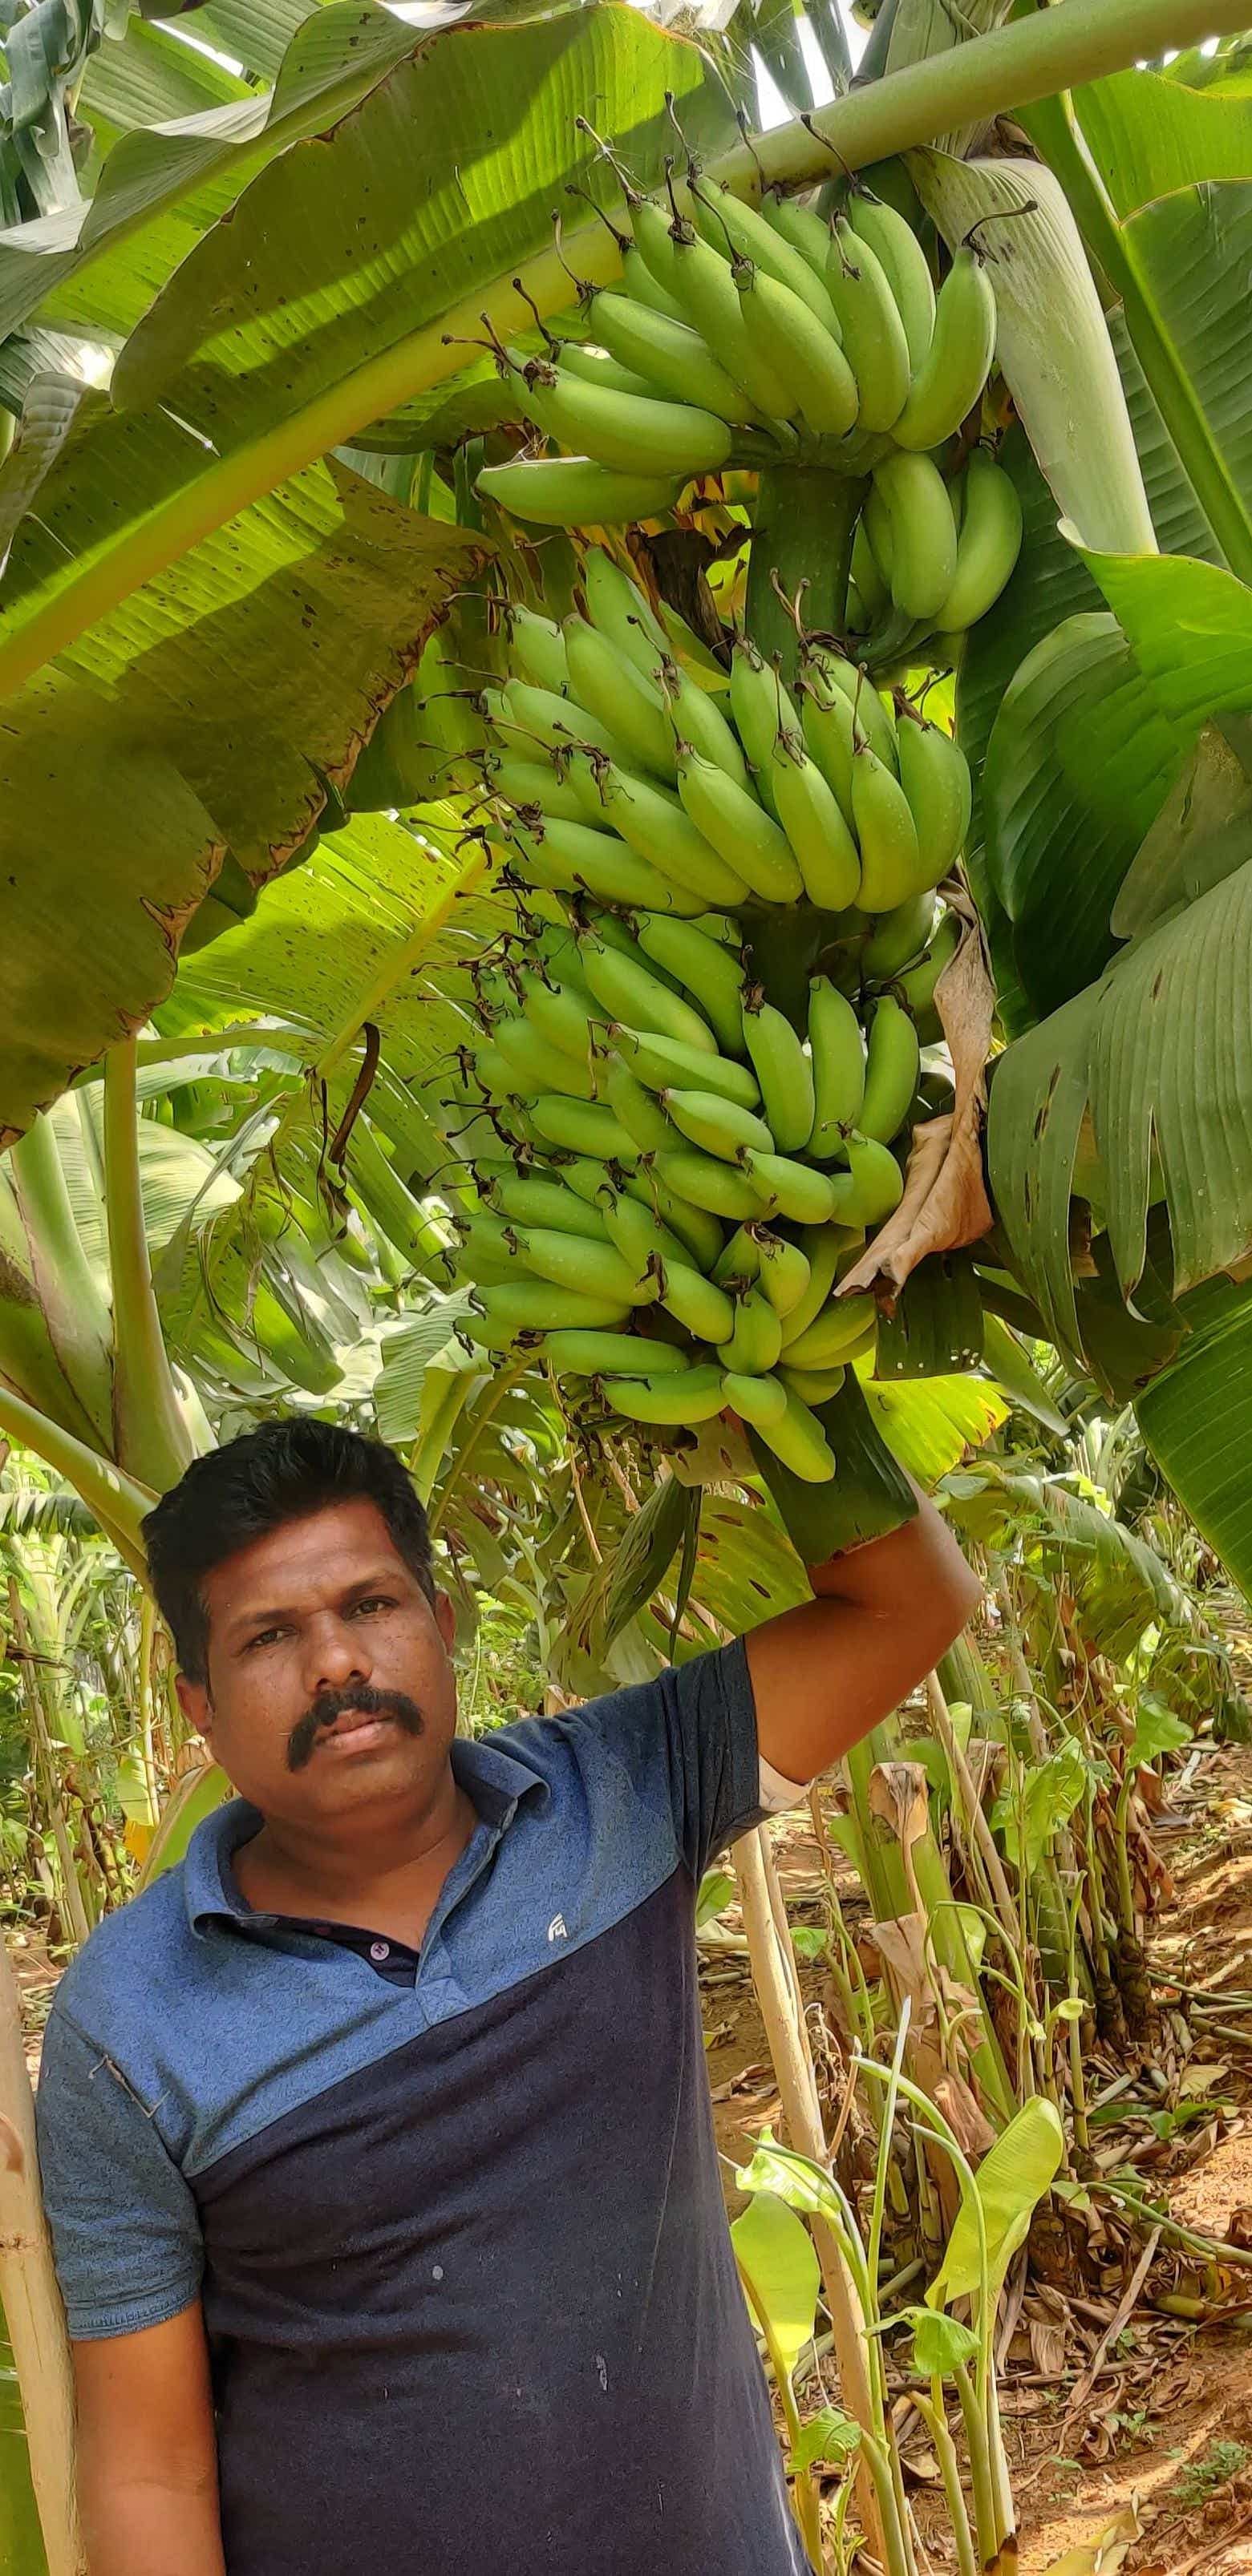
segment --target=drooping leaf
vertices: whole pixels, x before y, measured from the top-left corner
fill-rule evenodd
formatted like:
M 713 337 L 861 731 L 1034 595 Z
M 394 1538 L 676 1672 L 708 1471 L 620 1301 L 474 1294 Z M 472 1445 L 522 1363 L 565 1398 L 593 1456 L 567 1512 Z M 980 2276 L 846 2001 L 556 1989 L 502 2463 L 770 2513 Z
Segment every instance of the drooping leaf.
M 979 2349 L 978 2337 L 971 2328 L 939 2309 L 915 2305 L 898 2311 L 899 2321 L 908 2325 L 912 2333 L 910 2360 L 914 2371 L 927 2378 L 952 2376 L 962 2366 L 976 2361 Z
M 1167 1752 L 1180 1750 L 1192 1740 L 1192 1728 L 1171 1709 L 1157 1693 L 1145 1691 L 1140 1693 L 1136 1706 L 1134 1733 L 1125 1757 L 1127 1772 L 1152 1761 Z
M 857 2423 L 838 2409 L 828 2406 L 821 2409 L 803 2425 L 799 2438 L 792 2446 L 787 2459 L 789 2475 L 800 2475 L 819 2463 L 841 2463 L 853 2457 L 860 2445 L 861 2431 Z
M 467 1293 L 461 1291 L 439 1299 L 428 1309 L 409 1314 L 382 1335 L 382 1365 L 373 1390 L 378 1437 L 394 1447 L 407 1447 L 418 1434 L 422 1389 L 428 1366 L 444 1352 L 457 1322 L 467 1311 Z
M 1026 1769 L 1019 1789 L 1006 1789 L 995 1802 L 990 1819 L 1002 1836 L 1007 1856 L 1025 1877 L 1032 1877 L 1054 1837 L 1078 1805 L 1085 1791 L 1087 1770 L 1080 1746 L 1069 1738 L 1047 1760 Z
M 699 1489 L 684 1487 L 672 1476 L 659 1477 L 639 1512 L 631 1519 L 625 1540 L 607 1573 L 599 1633 L 606 1650 L 658 1590 L 683 1539 L 693 1511 L 699 1513 Z
M 1037 2095 L 1021 2106 L 979 2164 L 973 2180 L 985 2231 L 990 2295 L 993 2307 L 1012 2257 L 1026 2237 L 1035 2208 L 1049 2188 L 1065 2154 L 1065 2138 L 1059 2114 L 1051 2101 Z M 961 2206 L 948 2239 L 941 2265 L 927 2292 L 927 2304 L 935 2308 L 978 2293 L 980 2281 L 979 2230 L 968 2187 L 963 2182 Z
M 886 1385 L 870 1382 L 863 1388 L 868 1407 L 898 1465 L 929 1489 L 961 1459 L 969 1448 L 982 1446 L 1005 1419 L 1008 1408 L 1003 1396 L 983 1379 L 954 1375 Z
M 1136 1415 L 1149 1450 L 1185 1508 L 1243 1590 L 1252 1589 L 1252 1482 L 1246 1469 L 1252 1441 L 1252 1283 L 1220 1279 L 1189 1295 L 1183 1307 L 1189 1329 L 1176 1354 L 1136 1401 Z
M 814 2334 L 821 2275 L 812 2237 L 801 2219 L 781 2199 L 766 2191 L 755 2194 L 746 2210 L 732 2224 L 730 2233 L 736 2261 L 750 2294 L 750 2302 L 764 2318 L 787 2371 L 791 2372 Z
M 704 1873 L 698 1890 L 695 1919 L 697 1931 L 724 1911 L 735 1895 L 736 1884 L 732 1876 L 724 1870 L 710 1869 Z

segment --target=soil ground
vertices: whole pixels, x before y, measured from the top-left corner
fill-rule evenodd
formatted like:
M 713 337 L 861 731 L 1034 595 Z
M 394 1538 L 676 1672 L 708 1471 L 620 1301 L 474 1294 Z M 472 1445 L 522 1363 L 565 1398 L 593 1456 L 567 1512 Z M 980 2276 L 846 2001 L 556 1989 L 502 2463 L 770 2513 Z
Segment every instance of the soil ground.
M 1097 2276 L 1079 2285 L 1063 2258 L 1047 2311 L 1033 2329 L 1022 2322 L 1010 2345 L 1002 2412 L 1018 2510 L 1021 2576 L 1044 2576 L 1067 2552 L 1089 2550 L 1121 2512 L 1133 2506 L 1142 2532 L 1123 2561 L 1127 2576 L 1252 2576 L 1252 2268 L 1162 2245 L 1132 2317 L 1114 2339 L 1090 2394 L 1072 2399 L 1115 2313 L 1145 2238 L 1118 2233 Z M 1086 2069 L 1091 2096 L 1130 2075 L 1115 2104 L 1127 2111 L 1109 2160 L 1138 2169 L 1148 2196 L 1204 2235 L 1252 2246 L 1252 1745 L 1207 1745 L 1174 1775 L 1151 1835 L 1173 1881 L 1173 1897 L 1156 1916 L 1150 1947 L 1154 1975 L 1200 1991 L 1184 1998 L 1158 1984 L 1164 2019 L 1159 2047 L 1119 2059 L 1100 2049 Z M 702 1966 L 709 2073 L 731 2209 L 741 2206 L 732 2177 L 766 2124 L 782 2132 L 781 2110 L 744 1956 L 718 1950 Z M 822 1920 L 820 1851 L 806 1813 L 777 1828 L 776 1855 L 792 1921 Z M 914 2417 L 904 2440 L 912 2503 L 935 2576 L 955 2564 L 928 2446 Z M 820 1972 L 801 1971 L 819 2065 L 831 1998 Z M 825 2069 L 828 2118 L 832 2124 L 844 2088 L 837 2030 Z M 1252 1634 L 1225 1620 L 1245 1692 L 1252 1683 Z M 829 2360 L 802 2393 L 804 2412 L 839 2395 Z M 852 1874 L 838 1874 L 850 1930 L 866 1919 Z M 733 1935 L 740 1925 L 733 1907 L 720 1919 Z

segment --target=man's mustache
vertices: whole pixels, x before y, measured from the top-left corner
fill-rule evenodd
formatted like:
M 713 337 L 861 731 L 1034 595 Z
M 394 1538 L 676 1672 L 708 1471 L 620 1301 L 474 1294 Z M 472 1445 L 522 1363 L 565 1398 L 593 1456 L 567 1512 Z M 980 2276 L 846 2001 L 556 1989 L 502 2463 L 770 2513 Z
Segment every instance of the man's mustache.
M 350 1710 L 363 1716 L 391 1719 L 413 1737 L 424 1732 L 424 1717 L 416 1702 L 405 1693 L 359 1684 L 336 1691 L 326 1691 L 318 1696 L 293 1729 L 287 1746 L 287 1768 L 294 1773 L 307 1765 L 322 1734 L 342 1715 Z

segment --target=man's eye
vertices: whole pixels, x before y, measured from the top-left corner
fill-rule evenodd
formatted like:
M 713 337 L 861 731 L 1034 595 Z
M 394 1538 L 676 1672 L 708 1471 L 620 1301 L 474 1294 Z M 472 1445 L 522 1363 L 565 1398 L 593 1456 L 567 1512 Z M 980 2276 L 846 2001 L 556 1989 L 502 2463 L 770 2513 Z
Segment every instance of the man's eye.
M 391 1608 L 395 1604 L 386 1596 L 370 1596 L 354 1605 L 350 1615 L 357 1616 Z
M 271 1644 L 280 1638 L 284 1631 L 277 1627 L 271 1627 L 248 1640 L 246 1651 L 250 1652 L 258 1648 Z

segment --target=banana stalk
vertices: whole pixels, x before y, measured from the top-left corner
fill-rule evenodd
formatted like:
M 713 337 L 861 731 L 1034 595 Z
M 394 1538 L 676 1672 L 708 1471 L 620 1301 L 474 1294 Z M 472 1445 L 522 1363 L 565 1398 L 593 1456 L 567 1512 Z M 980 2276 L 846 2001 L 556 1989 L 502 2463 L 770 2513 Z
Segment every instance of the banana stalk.
M 997 359 L 1061 515 L 1073 524 L 1085 544 L 1113 552 L 1154 554 L 1158 549 L 1114 352 L 1078 229 L 1058 180 L 1040 164 L 999 160 L 960 162 L 932 150 L 910 152 L 907 164 L 923 203 L 954 250 L 982 218 L 978 237 L 994 289 L 997 313 Z M 994 217 L 1007 212 L 1013 219 L 998 225 Z

